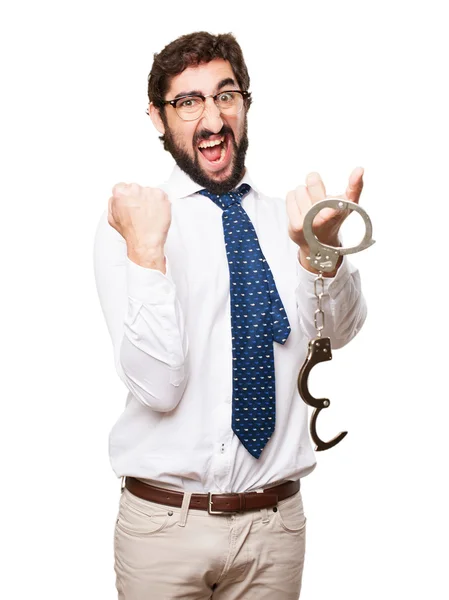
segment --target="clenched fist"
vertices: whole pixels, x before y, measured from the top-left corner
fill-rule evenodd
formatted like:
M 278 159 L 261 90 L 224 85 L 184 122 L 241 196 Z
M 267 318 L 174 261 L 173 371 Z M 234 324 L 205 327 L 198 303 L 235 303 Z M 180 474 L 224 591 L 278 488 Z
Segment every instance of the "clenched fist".
M 119 183 L 113 187 L 111 196 L 108 205 L 108 223 L 121 234 L 127 244 L 129 258 L 140 265 L 152 268 L 156 267 L 165 272 L 165 268 L 160 268 L 164 263 L 164 247 L 171 221 L 171 204 L 165 192 L 157 188 L 142 187 L 134 183 L 129 184 Z

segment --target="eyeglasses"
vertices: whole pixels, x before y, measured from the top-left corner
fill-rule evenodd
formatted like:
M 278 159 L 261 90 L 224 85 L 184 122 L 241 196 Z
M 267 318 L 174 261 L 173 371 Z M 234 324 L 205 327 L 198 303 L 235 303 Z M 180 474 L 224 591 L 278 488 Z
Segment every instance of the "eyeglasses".
M 192 121 L 198 119 L 203 113 L 205 109 L 205 104 L 206 98 L 211 97 L 222 114 L 235 115 L 241 112 L 245 99 L 250 97 L 251 93 L 246 91 L 232 90 L 227 90 L 214 95 L 202 96 L 204 95 L 187 95 L 171 100 L 162 102 L 163 105 L 169 104 L 174 107 L 180 118 L 186 121 Z

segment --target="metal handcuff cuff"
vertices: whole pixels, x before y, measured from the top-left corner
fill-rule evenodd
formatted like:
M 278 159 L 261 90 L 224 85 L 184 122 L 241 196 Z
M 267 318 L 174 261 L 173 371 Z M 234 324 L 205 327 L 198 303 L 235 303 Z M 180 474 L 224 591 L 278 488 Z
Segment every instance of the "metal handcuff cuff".
M 317 308 L 314 315 L 314 323 L 318 335 L 309 342 L 307 357 L 299 373 L 297 384 L 299 393 L 305 403 L 314 408 L 310 423 L 310 435 L 315 444 L 315 451 L 321 451 L 329 449 L 340 443 L 347 434 L 346 430 L 327 442 L 321 440 L 317 433 L 316 424 L 320 411 L 330 406 L 330 400 L 326 398 L 313 398 L 308 389 L 308 378 L 312 368 L 317 364 L 332 359 L 330 337 L 322 337 L 322 331 L 325 325 L 325 317 L 322 307 L 322 298 L 324 294 L 324 287 L 323 272 L 331 272 L 335 269 L 340 256 L 361 251 L 375 243 L 372 239 L 372 226 L 369 216 L 358 204 L 338 198 L 328 198 L 314 204 L 306 213 L 303 224 L 304 237 L 310 250 L 309 262 L 312 267 L 319 272 L 314 283 L 314 292 L 317 299 Z M 313 232 L 312 226 L 314 218 L 323 208 L 332 208 L 340 210 L 354 210 L 360 214 L 365 224 L 365 234 L 359 245 L 346 248 L 329 246 L 320 242 Z

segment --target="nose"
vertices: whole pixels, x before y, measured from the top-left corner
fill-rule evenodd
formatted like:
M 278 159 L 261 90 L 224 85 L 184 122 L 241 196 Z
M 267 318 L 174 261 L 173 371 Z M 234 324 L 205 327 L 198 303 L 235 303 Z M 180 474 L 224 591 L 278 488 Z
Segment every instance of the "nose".
M 208 97 L 205 101 L 205 108 L 202 117 L 202 124 L 204 128 L 209 130 L 214 133 L 218 133 L 223 128 L 223 122 L 220 111 L 214 101 L 213 97 Z

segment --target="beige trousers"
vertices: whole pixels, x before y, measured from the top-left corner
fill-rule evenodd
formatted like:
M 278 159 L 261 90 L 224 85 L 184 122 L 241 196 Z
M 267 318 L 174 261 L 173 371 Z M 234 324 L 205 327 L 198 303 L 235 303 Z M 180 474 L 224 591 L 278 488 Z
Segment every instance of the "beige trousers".
M 115 528 L 114 545 L 116 582 L 119 600 L 251 600 L 299 600 L 304 560 L 306 519 L 304 515 L 301 492 L 279 503 L 277 508 L 264 509 L 228 515 L 210 515 L 205 511 L 187 508 L 191 495 L 185 492 L 183 507 L 177 508 L 146 501 L 134 496 L 125 487 L 121 493 L 119 511 Z

